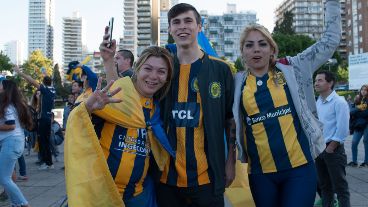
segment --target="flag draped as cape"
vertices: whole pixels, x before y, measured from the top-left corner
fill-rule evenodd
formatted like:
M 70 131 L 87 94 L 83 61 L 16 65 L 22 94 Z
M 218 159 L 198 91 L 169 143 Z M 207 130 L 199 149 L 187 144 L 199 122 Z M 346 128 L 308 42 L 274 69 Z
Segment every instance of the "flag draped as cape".
M 66 131 L 65 148 L 65 166 L 66 186 L 68 198 L 68 202 L 71 207 L 88 206 L 100 206 L 109 207 L 124 206 L 122 199 L 111 175 L 106 161 L 89 115 L 83 102 L 73 110 L 69 117 Z M 129 77 L 117 80 L 113 85 L 110 90 L 114 90 L 114 88 L 120 87 L 123 89 L 113 97 L 123 100 L 122 102 L 106 105 L 104 109 L 93 113 L 111 123 L 116 124 L 125 128 L 148 128 L 148 135 L 151 146 L 152 153 L 158 166 L 162 170 L 170 154 L 175 157 L 175 154 L 170 146 L 160 122 L 158 104 L 155 104 L 155 112 L 149 123 L 146 123 L 140 101 L 140 97 Z

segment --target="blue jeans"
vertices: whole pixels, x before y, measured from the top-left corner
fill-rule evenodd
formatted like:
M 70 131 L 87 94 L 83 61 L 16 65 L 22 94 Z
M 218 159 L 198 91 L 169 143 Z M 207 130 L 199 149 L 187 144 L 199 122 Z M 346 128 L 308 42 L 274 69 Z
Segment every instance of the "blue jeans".
M 25 159 L 22 153 L 21 157 L 18 158 L 19 172 L 20 175 L 22 176 L 26 176 L 27 172 L 26 174 L 26 166 Z
M 308 207 L 313 206 L 316 191 L 317 181 L 317 175 L 314 163 L 313 162 L 292 169 L 286 170 L 280 172 L 260 174 L 249 174 L 249 183 L 254 201 L 257 207 L 281 206 L 284 207 Z
M 0 141 L 0 185 L 3 186 L 11 201 L 12 205 L 17 206 L 23 205 L 27 205 L 28 203 L 24 196 L 16 184 L 12 181 L 11 177 L 17 160 L 22 154 L 24 149 L 24 136 L 13 136 Z
M 357 163 L 358 149 L 358 145 L 363 135 L 364 135 L 363 141 L 365 154 L 364 159 L 364 163 L 368 163 L 368 126 L 363 130 L 365 131 L 354 131 L 352 141 L 352 161 L 356 163 Z

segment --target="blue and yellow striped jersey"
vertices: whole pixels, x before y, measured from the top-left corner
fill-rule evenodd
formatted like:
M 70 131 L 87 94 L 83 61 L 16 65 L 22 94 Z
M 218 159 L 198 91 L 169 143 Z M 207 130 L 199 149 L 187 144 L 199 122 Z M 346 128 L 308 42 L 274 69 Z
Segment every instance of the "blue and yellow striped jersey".
M 356 105 L 356 108 L 360 109 L 358 110 L 362 110 L 362 111 L 367 109 L 368 107 L 367 108 L 368 105 L 367 104 L 368 100 L 367 102 L 366 98 L 364 98 L 362 99 L 360 104 Z
M 143 183 L 146 176 L 149 165 L 149 155 L 151 150 L 146 128 L 140 129 L 124 128 L 113 123 L 105 122 L 94 123 L 96 132 L 100 140 L 100 144 L 106 159 L 111 174 L 120 193 L 123 197 L 123 199 L 128 199 L 139 194 L 143 191 Z M 149 120 L 154 111 L 153 106 L 153 102 L 151 99 L 141 98 L 142 109 L 146 120 Z
M 178 78 L 174 79 L 172 87 L 173 88 L 174 100 L 172 112 L 170 119 L 169 134 L 175 141 L 171 144 L 176 151 L 176 159 L 170 158 L 164 169 L 160 182 L 180 187 L 193 187 L 210 183 L 210 180 L 208 172 L 208 165 L 206 149 L 206 139 L 204 134 L 202 105 L 198 85 L 198 81 L 197 76 L 202 64 L 202 59 L 199 59 L 191 64 L 181 64 Z
M 291 97 L 287 84 L 281 71 L 276 71 L 274 75 L 270 72 L 262 77 L 256 77 L 250 74 L 247 78 L 243 87 L 242 94 L 242 110 L 244 114 L 245 143 L 249 159 L 248 172 L 253 174 L 277 172 L 297 167 L 307 163 L 313 160 L 310 153 L 308 140 L 302 128 Z

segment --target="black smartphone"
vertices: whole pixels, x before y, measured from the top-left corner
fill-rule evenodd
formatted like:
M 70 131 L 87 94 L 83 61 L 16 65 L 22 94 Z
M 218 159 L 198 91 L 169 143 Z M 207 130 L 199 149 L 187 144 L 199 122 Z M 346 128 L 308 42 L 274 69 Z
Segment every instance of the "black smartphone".
M 107 48 L 108 47 L 110 48 L 112 45 L 112 37 L 113 29 L 114 17 L 111 17 L 110 21 L 109 22 L 109 26 L 108 24 L 109 28 L 108 33 L 110 35 L 109 39 L 109 43 L 107 44 Z

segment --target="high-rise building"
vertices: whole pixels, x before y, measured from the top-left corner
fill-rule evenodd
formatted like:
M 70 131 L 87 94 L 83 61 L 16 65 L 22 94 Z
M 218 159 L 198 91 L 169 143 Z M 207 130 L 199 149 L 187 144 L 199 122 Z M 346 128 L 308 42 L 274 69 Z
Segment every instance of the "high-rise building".
M 119 49 L 125 49 L 130 50 L 136 57 L 137 55 L 137 46 L 138 40 L 137 35 L 138 37 L 137 17 L 138 9 L 137 4 L 137 0 L 124 0 L 124 12 L 123 10 L 124 18 L 124 30 L 123 37 L 120 41 L 119 45 Z M 142 11 L 147 12 L 147 11 L 143 9 L 139 9 Z
M 347 51 L 349 55 L 353 55 L 368 52 L 368 4 L 367 0 L 346 0 L 346 35 Z
M 18 65 L 24 64 L 23 63 L 25 59 L 24 48 L 24 43 L 21 41 L 11 41 L 6 43 L 5 44 L 5 53 L 9 58 L 11 62 L 12 63 Z
M 313 39 L 318 40 L 321 36 L 324 30 L 324 14 L 323 5 L 325 2 L 325 0 L 284 0 L 275 11 L 276 23 L 279 24 L 282 22 L 284 13 L 289 10 L 293 15 L 293 28 L 296 34 L 301 34 L 309 36 Z M 340 0 L 341 7 L 342 25 L 342 37 L 338 51 L 343 59 L 347 59 L 346 29 L 346 14 L 345 10 L 346 4 L 346 0 Z
M 37 49 L 41 49 L 45 56 L 53 60 L 54 40 L 54 24 L 55 4 L 54 0 L 29 0 L 29 5 L 28 28 L 28 53 L 30 53 Z
M 236 6 L 233 4 L 228 4 L 228 9 L 226 10 L 231 12 L 220 15 L 209 15 L 206 18 L 206 12 L 201 10 L 202 17 L 205 17 L 204 32 L 211 43 L 217 54 L 221 57 L 225 57 L 232 61 L 236 61 L 237 58 L 241 56 L 239 48 L 240 35 L 241 33 L 247 25 L 256 23 L 257 21 L 256 13 L 250 11 L 236 12 Z
M 143 50 L 151 45 L 152 23 L 152 17 L 151 19 L 152 12 L 151 5 L 151 1 L 143 0 L 137 0 L 138 11 L 137 14 L 138 39 L 137 46 L 137 55 L 139 55 Z
M 74 12 L 72 17 L 64 17 L 63 20 L 63 68 L 65 72 L 66 72 L 68 68 L 68 64 L 72 61 L 77 61 L 81 62 L 82 61 L 84 57 L 85 50 L 83 43 L 85 43 L 84 38 L 85 38 L 83 25 L 84 27 L 84 21 L 82 17 L 81 18 L 78 12 Z
M 338 50 L 339 53 L 342 58 L 342 59 L 347 60 L 348 54 L 347 41 L 346 37 L 347 38 L 346 32 L 348 28 L 347 29 L 346 8 L 346 0 L 340 0 L 341 8 L 341 16 L 342 30 L 342 34 L 340 44 Z
M 316 40 L 320 38 L 323 32 L 324 24 L 323 25 L 324 19 L 323 4 L 322 0 L 285 0 L 275 9 L 276 23 L 279 24 L 282 22 L 284 13 L 290 11 L 293 15 L 293 28 L 296 34 L 303 34 L 308 36 Z
M 160 45 L 162 46 L 167 44 L 168 42 L 169 35 L 168 32 L 168 28 L 169 24 L 168 23 L 168 19 L 167 14 L 169 10 L 172 6 L 172 0 L 161 0 L 160 3 L 161 4 L 160 7 Z
M 167 44 L 168 42 L 169 35 L 168 32 L 168 26 L 169 26 L 168 22 L 168 18 L 167 16 L 168 10 L 165 10 L 161 9 L 160 14 L 160 45 L 163 46 Z

